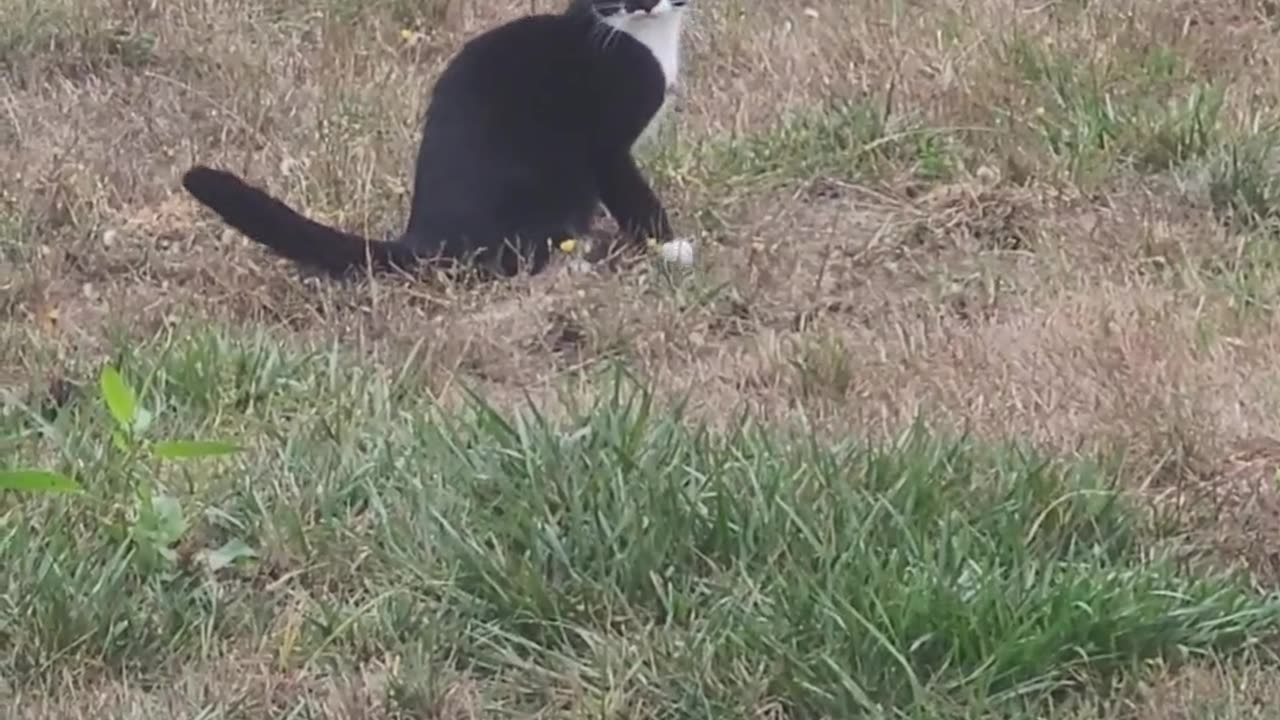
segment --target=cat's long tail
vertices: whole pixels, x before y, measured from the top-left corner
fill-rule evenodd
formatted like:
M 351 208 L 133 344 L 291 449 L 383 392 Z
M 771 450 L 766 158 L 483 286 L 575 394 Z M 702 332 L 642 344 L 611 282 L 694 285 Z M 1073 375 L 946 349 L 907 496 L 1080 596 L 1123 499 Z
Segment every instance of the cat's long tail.
M 312 221 L 260 189 L 249 185 L 232 173 L 197 165 L 188 170 L 182 177 L 183 187 L 199 201 L 213 210 L 227 223 L 248 237 L 288 259 L 340 276 L 359 269 L 388 270 L 393 268 L 408 269 L 417 262 L 414 253 L 400 243 L 371 240 Z

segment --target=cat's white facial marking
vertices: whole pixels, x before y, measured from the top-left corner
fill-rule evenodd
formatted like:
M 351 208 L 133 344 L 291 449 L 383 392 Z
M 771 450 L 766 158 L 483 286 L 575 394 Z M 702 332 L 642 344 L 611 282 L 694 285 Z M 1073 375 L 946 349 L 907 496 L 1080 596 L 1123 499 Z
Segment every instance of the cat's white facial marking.
M 680 40 L 685 4 L 684 0 L 660 0 L 650 9 L 623 9 L 605 17 L 604 22 L 614 28 L 630 35 L 648 47 L 661 66 L 668 89 L 677 85 L 680 62 Z

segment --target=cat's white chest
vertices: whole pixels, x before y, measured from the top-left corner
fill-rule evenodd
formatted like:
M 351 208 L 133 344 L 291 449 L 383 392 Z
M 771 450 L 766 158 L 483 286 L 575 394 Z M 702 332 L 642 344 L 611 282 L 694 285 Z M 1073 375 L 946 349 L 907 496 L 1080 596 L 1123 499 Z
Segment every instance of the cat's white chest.
M 661 67 L 668 89 L 672 88 L 677 84 L 680 66 L 680 41 L 682 18 L 683 12 L 668 12 L 655 18 L 634 19 L 624 25 L 622 29 L 647 47 L 652 53 Z
M 646 144 L 653 136 L 672 103 L 672 94 L 678 83 L 680 67 L 680 38 L 684 13 L 668 10 L 660 15 L 648 18 L 630 18 L 616 26 L 640 42 L 648 48 L 660 65 L 666 84 L 666 91 L 662 104 L 634 144 L 638 147 Z

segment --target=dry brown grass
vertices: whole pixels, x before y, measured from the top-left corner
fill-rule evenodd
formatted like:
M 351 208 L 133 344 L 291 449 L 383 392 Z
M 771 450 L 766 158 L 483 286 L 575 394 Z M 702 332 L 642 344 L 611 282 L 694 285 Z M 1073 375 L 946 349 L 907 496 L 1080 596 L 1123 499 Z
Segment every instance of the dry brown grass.
M 390 676 L 402 670 L 394 660 L 372 663 L 360 673 L 337 677 L 281 670 L 265 657 L 229 657 L 212 663 L 180 669 L 165 685 L 146 687 L 122 681 L 87 682 L 80 678 L 68 678 L 66 696 L 37 695 L 17 698 L 23 709 L 20 717 L 45 720 L 86 720 L 100 716 L 127 720 L 143 720 L 160 717 L 181 718 L 197 716 L 203 708 L 217 707 L 224 717 L 276 717 L 302 708 L 308 717 L 348 720 L 369 720 L 388 717 L 385 704 Z M 449 720 L 465 720 L 484 717 L 475 688 L 465 680 L 457 680 L 440 689 L 438 700 L 423 709 L 427 716 Z
M 704 237 L 700 276 L 669 281 L 644 272 L 578 277 L 557 271 L 477 291 L 446 290 L 393 279 L 342 287 L 297 277 L 218 224 L 179 191 L 178 176 L 193 160 L 228 166 L 266 185 L 311 216 L 379 236 L 402 222 L 420 113 L 431 79 L 463 38 L 531 6 L 526 0 L 449 3 L 207 0 L 45 0 L 40 5 L 4 0 L 0 9 L 0 228 L 7 265 L 0 277 L 0 384 L 19 388 L 97 360 L 113 322 L 138 338 L 200 322 L 260 329 L 289 344 L 341 339 L 368 360 L 393 366 L 416 350 L 424 388 L 448 398 L 460 381 L 478 383 L 498 399 L 543 391 L 608 357 L 624 356 L 670 393 L 691 393 L 696 412 L 714 421 L 744 407 L 776 420 L 808 422 L 823 433 L 893 434 L 915 418 L 992 437 L 1019 435 L 1064 452 L 1126 447 L 1134 483 L 1215 513 L 1215 545 L 1274 579 L 1280 508 L 1274 495 L 1280 436 L 1280 328 L 1270 304 L 1280 283 L 1248 263 L 1249 238 L 1215 222 L 1196 159 L 1171 172 L 1142 173 L 1102 162 L 1103 172 L 1075 176 L 1024 131 L 1045 104 L 1045 90 L 1018 73 L 1012 48 L 1020 41 L 1083 61 L 1113 61 L 1136 86 L 1139 60 L 1162 48 L 1189 68 L 1173 85 L 1214 78 L 1226 84 L 1222 132 L 1241 135 L 1279 114 L 1275 4 L 1260 0 L 1076 2 L 824 0 L 796 4 L 699 0 L 677 120 L 663 192 L 682 231 Z M 887 135 L 912 127 L 965 128 L 953 173 L 922 181 L 917 157 L 893 156 L 865 172 L 777 173 L 763 179 L 706 149 L 732 135 L 767 136 L 789 113 L 847 97 L 881 100 L 890 87 L 897 116 Z M 220 670 L 159 693 L 117 688 L 101 691 L 101 705 L 37 703 L 24 717 L 180 717 L 185 697 L 203 696 L 225 676 L 250 683 L 242 669 Z M 1145 717 L 1184 717 L 1154 701 Z M 398 33 L 409 24 L 426 34 L 409 46 Z M 363 716 L 331 706 L 325 717 Z
M 403 671 L 394 660 L 374 662 L 358 674 L 340 677 L 278 672 L 269 661 L 233 659 L 206 666 L 183 668 L 169 684 L 158 687 L 141 687 L 117 681 L 87 685 L 76 678 L 67 680 L 68 695 L 16 697 L 22 708 L 16 716 L 30 720 L 88 720 L 105 717 L 121 720 L 199 717 L 204 708 L 218 708 L 216 717 L 275 717 L 290 711 L 323 720 L 370 720 L 389 717 L 385 702 L 389 676 Z M 1088 706 L 1067 704 L 1052 715 L 1063 720 L 1195 720 L 1208 717 L 1236 720 L 1264 720 L 1280 698 L 1280 683 L 1274 674 L 1261 673 L 1245 664 L 1189 668 L 1143 687 L 1129 700 L 1104 710 Z M 484 702 L 475 683 L 456 678 L 438 689 L 437 700 L 422 708 L 422 717 L 443 720 L 474 720 L 486 716 Z

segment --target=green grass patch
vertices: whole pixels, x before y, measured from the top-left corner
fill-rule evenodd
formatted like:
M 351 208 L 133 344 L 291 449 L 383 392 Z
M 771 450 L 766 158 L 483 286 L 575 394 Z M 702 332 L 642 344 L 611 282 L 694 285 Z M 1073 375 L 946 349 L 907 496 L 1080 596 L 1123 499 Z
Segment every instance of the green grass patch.
M 496 710 L 569 716 L 619 702 L 637 717 L 741 717 L 775 704 L 790 716 L 961 717 L 1031 711 L 1052 695 L 1124 682 L 1150 661 L 1231 652 L 1271 634 L 1280 606 L 1227 576 L 1195 576 L 1144 543 L 1145 522 L 1098 465 L 1063 463 L 1016 446 L 992 446 L 912 428 L 893 443 L 826 443 L 743 419 L 733 432 L 710 432 L 621 373 L 602 376 L 593 397 L 565 397 L 557 420 L 538 408 L 504 412 L 475 397 L 461 410 L 446 413 L 422 395 L 411 370 L 348 362 L 336 350 L 292 353 L 273 340 L 206 336 L 123 351 L 116 361 L 156 437 L 226 440 L 248 448 L 241 454 L 189 463 L 142 462 L 112 439 L 112 412 L 91 391 L 52 420 L 17 410 L 2 425 L 14 464 L 48 466 L 78 478 L 83 493 L 45 497 L 0 495 L 0 673 L 25 687 L 89 667 L 160 680 L 173 662 L 214 657 L 248 641 L 274 656 L 282 669 L 347 672 L 374 656 L 406 658 L 387 695 L 404 712 L 423 712 L 449 677 L 469 676 Z M 143 553 L 137 533 L 139 482 L 176 501 L 186 520 L 167 553 Z
M 676 139 L 661 145 L 648 161 L 658 182 L 693 188 L 710 201 L 728 203 L 749 193 L 821 178 L 855 181 L 878 177 L 890 172 L 904 172 L 925 181 L 944 181 L 963 167 L 963 148 L 956 133 L 943 128 L 930 128 L 910 118 L 895 118 L 888 102 L 847 101 L 789 114 L 772 127 L 745 134 L 732 134 L 692 140 Z
M 27 259 L 34 231 L 31 215 L 19 210 L 17 202 L 0 195 L 0 260 L 15 262 Z
M 1082 182 L 1098 181 L 1123 168 L 1143 173 L 1159 173 L 1205 157 L 1219 145 L 1224 92 L 1220 86 L 1195 81 L 1186 65 L 1169 47 L 1153 46 L 1140 53 L 1115 53 L 1103 59 L 1083 58 L 1024 36 L 1015 36 L 1007 45 L 1002 56 L 1023 84 L 1031 116 L 1026 119 L 1037 139 L 1064 168 L 1072 179 Z
M 1275 129 L 1261 129 L 1226 142 L 1192 172 L 1192 182 L 1204 183 L 1212 212 L 1217 221 L 1230 230 L 1230 243 L 1215 254 L 1202 260 L 1195 270 L 1213 286 L 1224 292 L 1231 308 L 1241 314 L 1274 312 L 1280 295 L 1277 272 L 1280 268 L 1280 138 Z
M 1203 260 L 1197 269 L 1201 277 L 1224 294 L 1229 308 L 1240 318 L 1271 315 L 1280 305 L 1280 237 L 1279 229 L 1273 224 L 1243 232 L 1237 242 L 1217 256 Z
M 1220 220 L 1238 228 L 1251 229 L 1275 225 L 1280 219 L 1280 134 L 1275 130 L 1264 130 L 1224 145 L 1209 164 L 1209 195 L 1215 213 Z
M 118 14 L 107 7 L 64 0 L 0 0 L 0 68 L 13 72 L 33 64 L 51 67 L 64 74 L 74 76 L 111 67 L 139 68 L 150 64 L 155 60 L 157 37 L 145 28 L 138 11 Z

